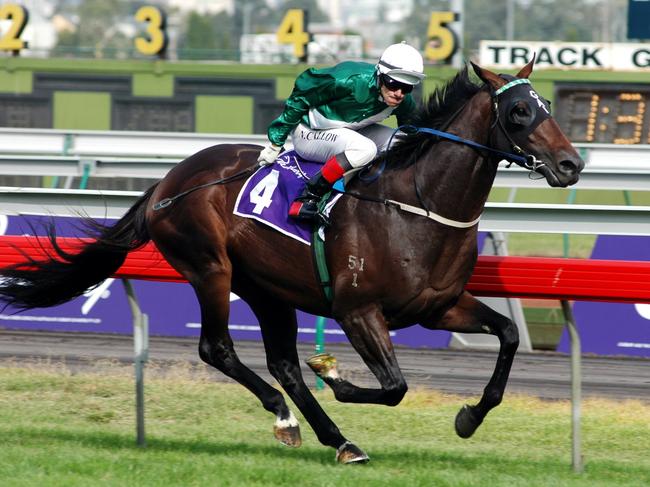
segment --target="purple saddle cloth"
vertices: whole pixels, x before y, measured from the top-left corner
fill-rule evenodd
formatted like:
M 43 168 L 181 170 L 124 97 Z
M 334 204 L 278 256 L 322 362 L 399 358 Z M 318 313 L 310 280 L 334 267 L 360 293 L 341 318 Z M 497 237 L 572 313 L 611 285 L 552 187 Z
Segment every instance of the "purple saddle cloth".
M 289 218 L 288 213 L 290 205 L 300 194 L 307 180 L 305 176 L 310 179 L 323 165 L 300 158 L 294 151 L 288 151 L 281 154 L 274 164 L 260 168 L 246 181 L 239 194 L 234 209 L 234 214 L 247 218 L 252 218 L 280 232 L 311 246 L 311 237 L 312 225 L 308 222 L 297 221 Z M 334 198 L 339 199 L 337 194 Z

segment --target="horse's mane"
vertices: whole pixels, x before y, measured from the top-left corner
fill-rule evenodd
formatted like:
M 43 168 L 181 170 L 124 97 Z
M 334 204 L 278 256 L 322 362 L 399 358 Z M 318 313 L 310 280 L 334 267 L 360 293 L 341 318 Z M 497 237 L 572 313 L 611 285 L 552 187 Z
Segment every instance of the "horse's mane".
M 440 130 L 445 128 L 450 120 L 465 103 L 481 89 L 484 85 L 478 85 L 470 80 L 467 65 L 455 75 L 455 76 L 442 86 L 433 91 L 427 100 L 420 103 L 408 122 L 417 127 L 426 127 Z M 413 164 L 422 151 L 426 150 L 431 144 L 435 143 L 436 138 L 423 132 L 398 139 L 385 155 L 387 162 L 386 169 L 393 169 L 403 168 Z

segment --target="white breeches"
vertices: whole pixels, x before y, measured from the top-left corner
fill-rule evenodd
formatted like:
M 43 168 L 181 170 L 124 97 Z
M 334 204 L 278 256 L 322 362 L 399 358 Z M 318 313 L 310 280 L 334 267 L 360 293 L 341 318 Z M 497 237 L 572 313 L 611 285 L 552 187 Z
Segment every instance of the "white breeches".
M 300 123 L 292 133 L 292 141 L 294 148 L 299 155 L 306 159 L 324 163 L 334 155 L 344 153 L 353 169 L 362 167 L 374 159 L 378 151 L 384 149 L 388 142 L 394 129 L 380 124 L 373 124 L 357 131 L 346 128 L 341 128 L 314 130 Z

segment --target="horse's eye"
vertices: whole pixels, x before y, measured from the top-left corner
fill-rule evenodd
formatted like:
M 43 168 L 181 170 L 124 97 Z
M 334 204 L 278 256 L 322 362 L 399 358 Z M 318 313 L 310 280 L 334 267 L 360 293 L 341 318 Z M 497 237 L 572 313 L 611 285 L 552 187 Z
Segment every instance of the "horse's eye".
M 535 117 L 535 112 L 532 106 L 527 102 L 522 100 L 518 100 L 512 104 L 510 110 L 508 114 L 508 120 L 513 124 L 521 126 L 527 126 L 531 124 Z

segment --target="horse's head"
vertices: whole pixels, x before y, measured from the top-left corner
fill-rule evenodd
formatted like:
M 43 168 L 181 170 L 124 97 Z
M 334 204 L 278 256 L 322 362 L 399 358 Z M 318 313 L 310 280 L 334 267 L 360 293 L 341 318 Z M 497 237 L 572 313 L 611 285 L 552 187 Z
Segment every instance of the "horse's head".
M 550 113 L 550 103 L 538 94 L 532 87 L 528 78 L 533 70 L 534 58 L 515 75 L 498 75 L 473 63 L 473 69 L 491 90 L 495 120 L 495 128 L 492 134 L 491 144 L 493 148 L 524 157 L 516 163 L 543 175 L 550 186 L 565 187 L 576 183 L 585 164 Z

